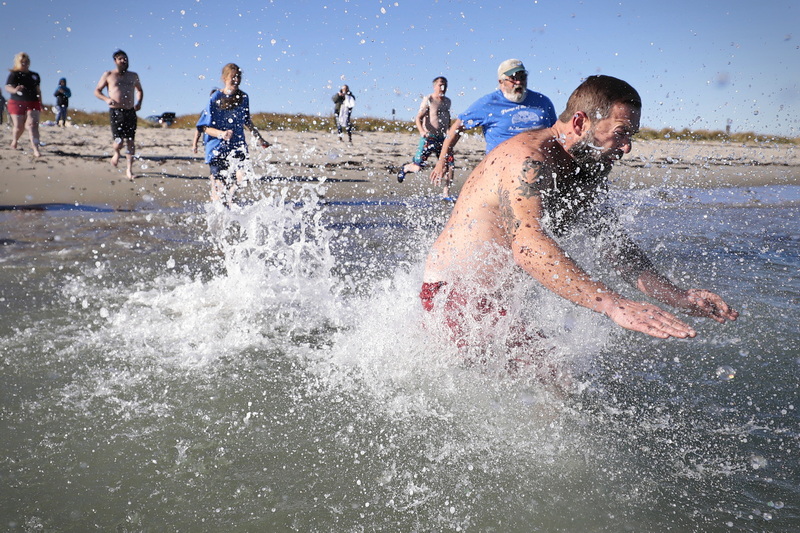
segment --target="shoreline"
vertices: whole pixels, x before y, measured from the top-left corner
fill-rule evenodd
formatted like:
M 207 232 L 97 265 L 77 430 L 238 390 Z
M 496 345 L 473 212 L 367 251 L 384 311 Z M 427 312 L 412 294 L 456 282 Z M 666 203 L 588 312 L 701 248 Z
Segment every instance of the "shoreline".
M 138 177 L 132 181 L 126 179 L 124 154 L 117 169 L 110 165 L 111 135 L 106 126 L 41 126 L 42 158 L 32 158 L 26 132 L 20 140 L 21 151 L 10 149 L 11 128 L 0 124 L 0 209 L 34 209 L 47 205 L 78 205 L 130 210 L 184 207 L 188 204 L 200 205 L 209 201 L 208 168 L 200 153 L 191 152 L 192 129 L 139 128 L 136 141 L 137 153 L 133 168 Z M 324 178 L 325 198 L 341 200 L 439 194 L 442 190 L 428 183 L 426 172 L 409 175 L 403 185 L 396 182 L 397 167 L 411 160 L 419 140 L 416 135 L 399 133 L 354 132 L 353 143 L 340 142 L 335 134 L 323 132 L 270 131 L 263 134 L 273 146 L 265 151 L 255 148 L 250 149 L 255 172 L 260 178 L 253 186 L 291 186 L 319 182 Z M 731 143 L 694 141 L 636 141 L 632 151 L 616 167 L 611 175 L 614 187 L 627 189 L 658 186 L 708 188 L 773 185 L 796 185 L 800 176 L 800 149 L 795 145 L 738 145 Z M 463 136 L 456 149 L 455 195 L 483 156 L 484 143 L 481 135 L 475 133 Z

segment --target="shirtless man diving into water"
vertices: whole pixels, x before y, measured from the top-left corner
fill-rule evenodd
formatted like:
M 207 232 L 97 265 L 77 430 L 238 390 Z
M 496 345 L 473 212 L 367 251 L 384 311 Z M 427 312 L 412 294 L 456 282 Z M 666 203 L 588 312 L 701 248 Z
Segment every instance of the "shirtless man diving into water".
M 620 229 L 613 210 L 600 202 L 607 191 L 607 177 L 614 163 L 631 150 L 632 137 L 639 129 L 641 101 L 637 91 L 626 82 L 609 76 L 591 76 L 574 91 L 558 121 L 550 128 L 521 133 L 492 150 L 468 177 L 446 226 L 433 245 L 426 262 L 421 297 L 425 310 L 442 313 L 455 341 L 463 347 L 476 321 L 490 322 L 506 316 L 509 297 L 504 281 L 510 271 L 521 269 L 551 291 L 576 304 L 606 315 L 620 326 L 659 338 L 687 338 L 696 336 L 695 330 L 672 314 L 651 303 L 633 301 L 588 275 L 562 248 L 551 235 L 559 236 L 587 218 L 597 234 L 610 232 L 614 237 L 601 252 L 625 280 L 649 297 L 693 316 L 708 317 L 722 324 L 739 316 L 721 297 L 705 289 L 683 289 L 658 272 L 642 250 Z M 528 332 L 516 332 L 530 339 Z

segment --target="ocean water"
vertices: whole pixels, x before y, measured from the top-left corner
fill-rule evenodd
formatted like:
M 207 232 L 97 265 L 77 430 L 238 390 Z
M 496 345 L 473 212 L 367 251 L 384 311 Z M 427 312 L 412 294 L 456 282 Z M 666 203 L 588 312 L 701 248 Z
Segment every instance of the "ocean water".
M 738 322 L 724 325 L 688 318 L 700 332 L 696 339 L 661 341 L 616 328 L 610 321 L 541 291 L 531 280 L 518 279 L 522 313 L 548 333 L 549 357 L 573 376 L 569 385 L 545 384 L 531 367 L 512 374 L 492 362 L 470 366 L 424 327 L 418 294 L 425 252 L 446 219 L 450 206 L 428 197 L 323 201 L 324 184 L 292 188 L 270 183 L 243 206 L 119 212 L 84 206 L 57 206 L 45 211 L 0 211 L 0 528 L 5 531 L 495 531 L 499 532 L 746 531 L 800 531 L 799 313 L 800 305 L 800 187 L 631 190 L 617 196 L 626 223 L 664 272 L 686 285 L 712 288 L 742 313 Z M 620 285 L 576 238 L 564 243 L 589 269 Z

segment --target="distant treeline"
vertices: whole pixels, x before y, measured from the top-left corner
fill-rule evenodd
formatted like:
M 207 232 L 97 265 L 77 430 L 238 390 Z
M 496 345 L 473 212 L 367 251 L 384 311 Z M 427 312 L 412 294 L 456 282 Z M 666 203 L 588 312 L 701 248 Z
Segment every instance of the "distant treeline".
M 794 138 L 748 132 L 727 133 L 723 131 L 691 130 L 687 128 L 676 130 L 670 128 L 656 129 L 643 128 L 634 139 L 643 140 L 713 141 L 719 142 L 800 144 L 800 138 Z M 273 113 L 254 113 L 252 118 L 256 128 L 267 131 L 329 131 L 336 128 L 332 115 L 326 116 L 297 115 Z M 367 117 L 355 117 L 354 122 L 354 130 L 365 132 L 385 132 L 416 133 L 416 127 L 412 121 L 393 120 Z M 108 112 L 88 112 L 70 109 L 69 118 L 74 125 L 109 125 Z M 177 116 L 171 128 L 193 129 L 199 117 L 198 114 Z M 145 127 L 163 127 L 157 123 L 140 116 L 139 123 Z M 55 116 L 48 106 L 42 114 L 42 120 L 54 120 Z

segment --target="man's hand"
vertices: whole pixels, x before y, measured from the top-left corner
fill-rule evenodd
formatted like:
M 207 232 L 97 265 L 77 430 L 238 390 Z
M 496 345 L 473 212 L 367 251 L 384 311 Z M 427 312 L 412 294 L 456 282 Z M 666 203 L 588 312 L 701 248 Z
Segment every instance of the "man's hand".
M 435 185 L 439 186 L 443 177 L 445 173 L 445 159 L 440 158 L 431 172 L 430 177 L 430 182 Z
M 626 329 L 643 333 L 659 338 L 664 339 L 671 337 L 679 338 L 696 337 L 696 331 L 673 315 L 652 304 L 620 298 L 614 301 L 606 313 L 614 322 Z
M 730 308 L 726 302 L 719 296 L 707 290 L 697 289 L 689 289 L 686 293 L 686 303 L 681 306 L 687 314 L 691 316 L 704 317 L 710 318 L 720 323 L 736 320 L 739 314 L 738 312 Z

